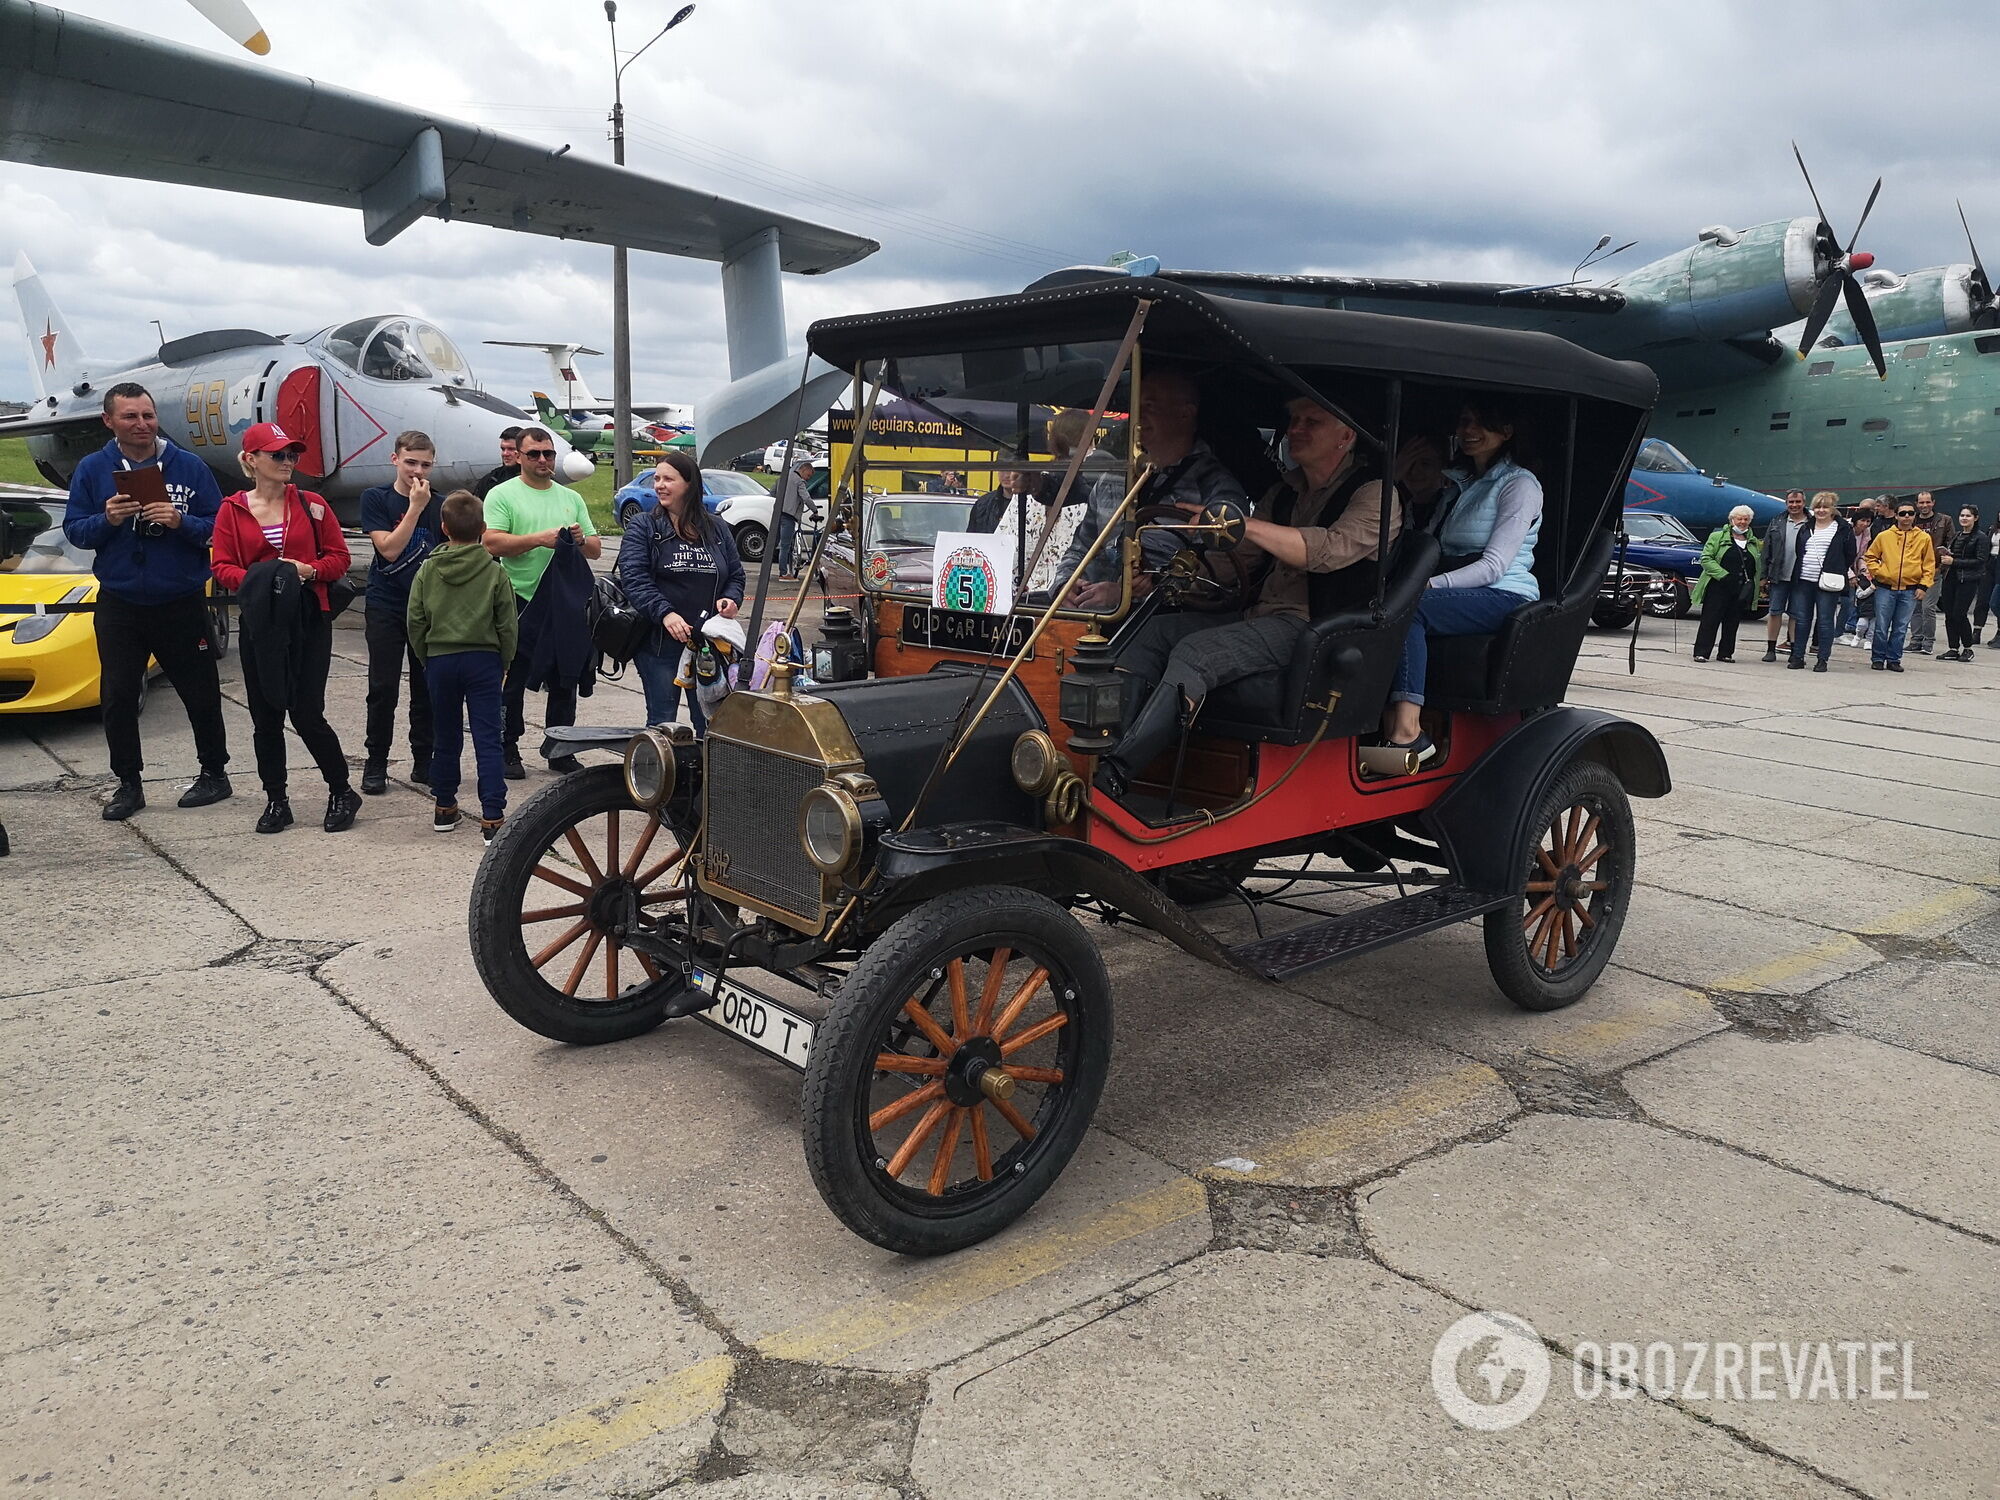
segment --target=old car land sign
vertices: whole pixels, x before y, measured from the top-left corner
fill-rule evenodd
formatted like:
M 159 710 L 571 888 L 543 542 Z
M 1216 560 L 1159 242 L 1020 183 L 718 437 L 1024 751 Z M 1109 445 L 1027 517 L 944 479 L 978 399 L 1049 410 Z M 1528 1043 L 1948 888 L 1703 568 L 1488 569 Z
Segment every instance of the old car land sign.
M 957 612 L 1005 615 L 1013 609 L 1014 559 L 1011 549 L 1000 539 L 990 534 L 942 532 L 934 540 L 933 603 L 937 608 Z

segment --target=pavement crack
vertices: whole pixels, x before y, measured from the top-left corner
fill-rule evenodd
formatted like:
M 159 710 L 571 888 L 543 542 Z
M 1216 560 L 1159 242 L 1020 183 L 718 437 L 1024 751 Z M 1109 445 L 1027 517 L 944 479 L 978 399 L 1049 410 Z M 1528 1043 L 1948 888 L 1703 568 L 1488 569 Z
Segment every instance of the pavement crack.
M 751 1346 L 683 1279 L 671 1272 L 625 1231 L 616 1226 L 604 1210 L 589 1202 L 576 1188 L 537 1156 L 520 1134 L 503 1125 L 447 1079 L 437 1067 L 324 974 L 315 969 L 310 977 L 419 1071 L 458 1110 L 516 1158 L 582 1216 L 592 1222 L 669 1294 L 677 1307 L 717 1337 L 738 1361 L 758 1358 Z

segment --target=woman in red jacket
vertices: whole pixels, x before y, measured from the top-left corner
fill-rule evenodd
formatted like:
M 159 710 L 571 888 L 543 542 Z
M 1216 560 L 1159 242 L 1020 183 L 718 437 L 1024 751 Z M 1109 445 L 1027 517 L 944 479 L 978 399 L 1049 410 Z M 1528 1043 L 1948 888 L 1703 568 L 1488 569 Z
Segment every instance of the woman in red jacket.
M 345 576 L 351 557 L 333 510 L 320 496 L 292 484 L 294 466 L 305 448 L 273 423 L 261 423 L 246 431 L 239 461 L 251 487 L 224 498 L 213 531 L 213 573 L 219 585 L 241 595 L 248 572 L 263 562 L 295 568 L 305 587 L 297 591 L 239 601 L 240 641 L 257 768 L 269 800 L 255 827 L 258 833 L 277 833 L 294 821 L 288 799 L 284 723 L 286 714 L 323 775 L 330 793 L 322 826 L 334 834 L 351 827 L 361 804 L 337 735 L 325 718 L 324 702 L 331 655 L 331 624 L 326 585 Z M 273 639 L 261 639 L 248 620 L 261 615 L 274 596 L 285 608 L 296 598 L 300 611 L 288 660 L 273 655 L 277 632 L 293 627 L 289 618 L 266 628 Z M 255 596 L 265 574 L 251 586 Z M 283 675 L 291 678 L 286 696 Z

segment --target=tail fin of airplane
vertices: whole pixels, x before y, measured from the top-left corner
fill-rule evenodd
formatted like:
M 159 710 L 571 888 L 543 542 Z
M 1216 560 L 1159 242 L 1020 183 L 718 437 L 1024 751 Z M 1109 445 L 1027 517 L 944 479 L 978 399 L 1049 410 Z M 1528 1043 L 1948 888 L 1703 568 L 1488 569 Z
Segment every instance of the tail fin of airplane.
M 554 434 L 567 440 L 571 438 L 571 429 L 565 413 L 555 407 L 546 393 L 536 390 L 533 394 L 535 412 L 541 424 L 550 429 Z
M 580 409 L 604 404 L 591 391 L 576 365 L 576 355 L 581 354 L 598 355 L 601 351 L 573 342 L 502 340 L 485 340 L 491 346 L 543 349 L 549 360 L 549 373 L 552 390 L 562 393 L 564 405 L 570 409 Z
M 24 253 L 19 253 L 15 262 L 13 288 L 28 338 L 29 361 L 39 395 L 66 394 L 86 377 L 88 361 L 68 323 L 44 287 L 40 277 Z

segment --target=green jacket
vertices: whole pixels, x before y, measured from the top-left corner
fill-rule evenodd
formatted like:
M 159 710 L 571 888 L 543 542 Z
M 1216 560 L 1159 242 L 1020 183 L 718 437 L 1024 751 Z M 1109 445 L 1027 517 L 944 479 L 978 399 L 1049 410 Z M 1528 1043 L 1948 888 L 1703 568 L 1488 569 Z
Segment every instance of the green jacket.
M 503 568 L 479 543 L 445 545 L 423 561 L 412 583 L 406 615 L 411 650 L 420 662 L 431 656 L 470 651 L 496 651 L 504 663 L 511 661 L 516 649 L 518 629 L 514 590 Z
M 1710 580 L 1725 577 L 1728 571 L 1723 563 L 1724 549 L 1731 546 L 1731 528 L 1727 523 L 1711 532 L 1701 555 L 1700 572 L 1691 591 L 1692 606 L 1699 610 Z M 1753 530 L 1746 536 L 1751 568 L 1746 580 L 1747 590 L 1742 602 L 1744 608 L 1755 608 L 1763 572 L 1763 543 Z

